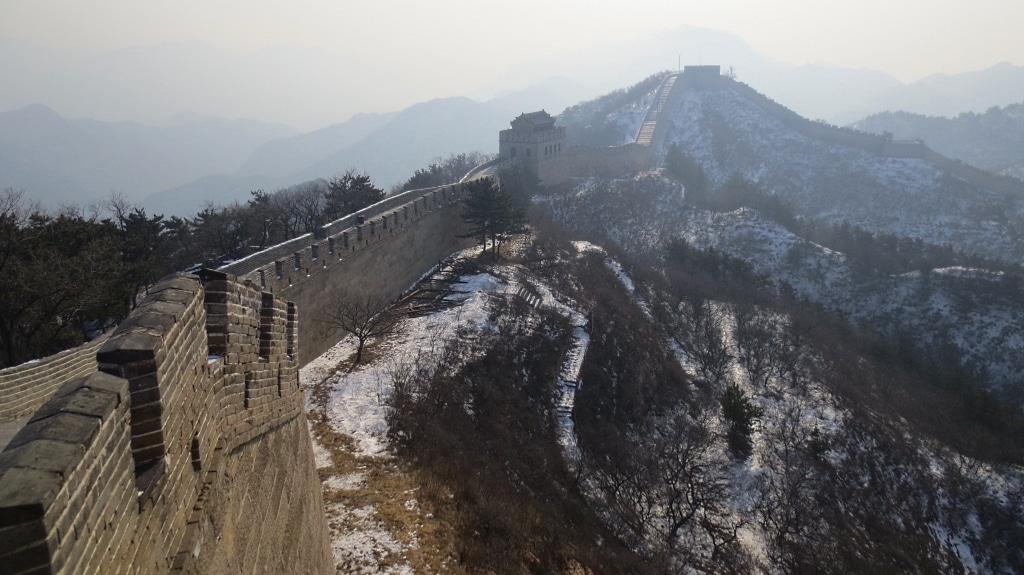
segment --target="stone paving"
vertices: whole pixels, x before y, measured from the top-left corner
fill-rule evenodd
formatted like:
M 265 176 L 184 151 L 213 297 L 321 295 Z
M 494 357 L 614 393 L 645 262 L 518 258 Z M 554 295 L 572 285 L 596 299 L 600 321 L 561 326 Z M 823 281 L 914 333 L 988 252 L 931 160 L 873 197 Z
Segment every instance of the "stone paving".
M 4 421 L 0 421 L 0 451 L 3 451 L 17 433 L 19 431 L 24 427 L 30 417 L 30 415 L 15 419 Z

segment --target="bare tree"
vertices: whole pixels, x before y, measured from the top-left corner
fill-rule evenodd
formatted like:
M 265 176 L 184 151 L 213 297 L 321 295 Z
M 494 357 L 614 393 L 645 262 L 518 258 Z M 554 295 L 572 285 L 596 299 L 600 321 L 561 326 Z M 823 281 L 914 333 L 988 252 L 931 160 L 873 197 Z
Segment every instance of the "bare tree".
M 805 382 L 805 376 L 809 335 L 813 328 L 813 323 L 803 317 L 791 316 L 783 331 L 779 359 L 780 376 L 787 381 L 792 389 L 803 389 Z
M 655 459 L 656 478 L 653 486 L 659 498 L 658 507 L 664 515 L 659 531 L 671 556 L 681 558 L 687 563 L 693 565 L 722 559 L 721 553 L 736 540 L 736 528 L 726 510 L 729 495 L 727 479 L 721 461 L 716 461 L 713 452 L 715 438 L 708 426 L 706 415 L 695 420 L 681 413 L 653 426 L 653 452 Z
M 751 383 L 767 390 L 772 377 L 780 372 L 782 346 L 775 319 L 765 310 L 750 306 L 739 306 L 735 312 L 736 324 L 735 337 L 739 353 L 738 360 L 747 373 Z
M 709 300 L 699 297 L 680 304 L 681 317 L 682 323 L 675 329 L 675 338 L 680 345 L 699 365 L 703 376 L 713 383 L 719 383 L 725 376 L 732 358 L 723 337 L 723 317 Z
M 709 427 L 708 414 L 689 415 L 681 409 L 672 414 L 647 420 L 635 436 L 623 441 L 610 438 L 600 454 L 589 450 L 587 459 L 592 466 L 588 471 L 603 492 L 608 507 L 629 531 L 619 533 L 625 540 L 648 547 L 656 563 L 663 563 L 667 572 L 683 571 L 682 566 L 705 568 L 709 564 L 730 565 L 739 560 L 736 534 L 740 524 L 728 512 L 729 482 L 725 471 L 727 464 L 720 450 L 715 448 L 716 437 Z
M 344 294 L 325 313 L 324 322 L 353 335 L 357 341 L 357 350 L 354 365 L 361 363 L 365 346 L 369 340 L 395 333 L 399 325 L 399 316 L 390 309 L 390 301 L 380 294 L 369 292 Z
M 760 459 L 764 470 L 758 479 L 759 496 L 755 508 L 768 543 L 767 553 L 774 563 L 784 566 L 787 572 L 816 572 L 829 562 L 833 549 L 828 516 L 820 504 L 824 487 L 819 480 L 808 449 L 815 444 L 816 432 L 801 424 L 803 407 L 798 403 L 787 407 L 768 433 L 768 439 Z

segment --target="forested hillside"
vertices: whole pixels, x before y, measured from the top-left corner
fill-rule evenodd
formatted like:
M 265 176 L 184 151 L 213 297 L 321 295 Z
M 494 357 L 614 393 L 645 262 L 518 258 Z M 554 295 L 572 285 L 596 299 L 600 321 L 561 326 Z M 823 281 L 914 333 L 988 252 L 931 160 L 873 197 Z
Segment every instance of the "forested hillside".
M 391 311 L 400 319 L 394 333 L 374 340 L 362 362 L 355 362 L 354 342 L 345 341 L 305 370 L 315 439 L 322 448 L 321 470 L 339 570 L 364 573 L 386 565 L 415 572 L 574 573 L 1015 573 L 1024 566 L 1017 542 L 1024 528 L 1014 511 L 1024 490 L 1021 416 L 962 390 L 935 385 L 927 369 L 888 354 L 871 335 L 818 308 L 779 295 L 743 261 L 714 251 L 694 249 L 676 241 L 640 258 L 578 239 L 534 212 L 534 234 L 510 247 L 501 263 L 468 251 L 426 283 L 458 285 L 432 312 L 408 313 L 401 304 Z
M 921 139 L 931 148 L 944 155 L 996 173 L 1004 172 L 1024 162 L 1024 103 L 991 108 L 983 113 L 963 113 L 951 118 L 928 116 L 905 112 L 886 112 L 874 114 L 852 125 L 857 129 L 877 133 L 890 132 L 897 139 Z
M 304 375 L 314 388 L 310 403 L 316 439 L 328 454 L 321 469 L 339 569 L 357 572 L 385 564 L 416 572 L 476 573 L 1016 573 L 1024 569 L 1024 524 L 1016 512 L 1024 496 L 1024 401 L 1021 308 L 1024 275 L 1017 264 L 1020 198 L 978 189 L 924 161 L 883 158 L 793 134 L 735 91 L 684 93 L 654 172 L 572 181 L 534 196 L 530 235 L 511 244 L 501 262 L 469 251 L 421 286 L 452 286 L 429 311 L 412 311 L 413 299 L 397 305 L 398 328 L 357 355 L 354 342 L 343 341 Z M 632 101 L 622 92 L 576 108 L 571 113 L 625 142 L 649 94 L 638 88 Z
M 1003 390 L 1019 404 L 1024 394 L 1024 357 L 1019 356 L 1021 327 L 1017 321 L 1021 286 L 1020 254 L 1024 253 L 1024 196 L 988 191 L 942 172 L 939 168 L 923 160 L 887 158 L 802 136 L 773 118 L 755 102 L 730 89 L 687 90 L 669 117 L 672 123 L 663 150 L 664 177 L 649 176 L 612 182 L 584 182 L 575 195 L 570 195 L 560 217 L 572 226 L 600 230 L 634 253 L 649 252 L 671 238 L 681 238 L 700 249 L 715 249 L 745 261 L 780 289 L 843 314 L 911 347 L 943 350 L 987 388 Z M 628 104 L 610 118 L 630 114 Z

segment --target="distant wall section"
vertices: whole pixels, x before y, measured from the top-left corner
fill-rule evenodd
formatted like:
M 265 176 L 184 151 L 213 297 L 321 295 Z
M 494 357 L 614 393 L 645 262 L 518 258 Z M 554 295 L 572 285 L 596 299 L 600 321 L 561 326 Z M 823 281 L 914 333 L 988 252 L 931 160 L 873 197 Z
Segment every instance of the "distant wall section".
M 354 294 L 376 293 L 388 299 L 395 299 L 448 255 L 471 244 L 472 240 L 458 237 L 464 227 L 461 217 L 462 184 L 452 184 L 433 188 L 405 192 L 324 226 L 314 234 L 308 234 L 220 268 L 224 272 L 234 274 L 247 284 L 295 302 L 306 318 L 299 326 L 299 364 L 303 365 L 320 355 L 345 335 L 322 320 L 323 315 L 339 298 Z
M 574 178 L 614 178 L 629 173 L 646 170 L 651 167 L 651 147 L 632 143 L 623 146 L 605 147 L 577 146 L 569 147 L 558 161 L 541 164 L 538 176 L 544 185 L 553 185 Z

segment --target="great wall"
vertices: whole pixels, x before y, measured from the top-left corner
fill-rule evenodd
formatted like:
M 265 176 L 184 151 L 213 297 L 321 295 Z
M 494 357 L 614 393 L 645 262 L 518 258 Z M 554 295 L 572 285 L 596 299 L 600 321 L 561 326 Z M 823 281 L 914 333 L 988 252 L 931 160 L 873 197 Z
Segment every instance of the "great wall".
M 215 270 L 169 278 L 152 287 L 142 304 L 107 338 L 0 373 L 0 445 L 10 440 L 0 455 L 0 573 L 331 573 L 333 566 L 298 369 L 340 339 L 337 329 L 318 320 L 336 299 L 369 291 L 393 300 L 442 259 L 467 244 L 458 235 L 462 186 L 455 184 L 400 194 L 306 234 Z M 607 148 L 549 146 L 553 153 L 542 155 L 539 141 L 532 152 L 541 181 L 551 184 L 573 177 L 616 176 L 650 167 L 667 128 L 657 120 L 675 105 L 683 91 L 694 87 L 739 90 L 800 133 L 879 154 L 951 163 L 921 145 L 900 146 L 881 137 L 810 122 L 708 66 L 691 68 L 665 78 L 633 144 Z M 481 174 L 507 157 L 472 172 Z
M 0 456 L 0 573 L 328 573 L 334 570 L 297 368 L 340 339 L 340 334 L 317 320 L 332 299 L 368 290 L 392 300 L 441 259 L 466 244 L 458 238 L 460 185 L 404 193 L 303 236 L 221 268 L 166 279 L 150 289 L 142 304 L 107 338 L 0 374 L 0 411 L 6 425 L 19 427 Z

